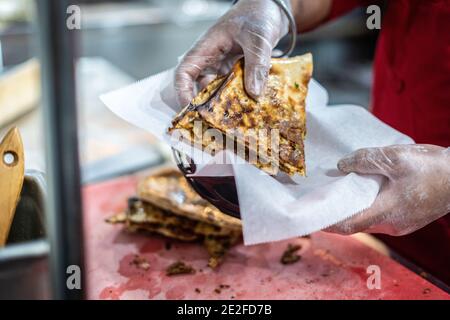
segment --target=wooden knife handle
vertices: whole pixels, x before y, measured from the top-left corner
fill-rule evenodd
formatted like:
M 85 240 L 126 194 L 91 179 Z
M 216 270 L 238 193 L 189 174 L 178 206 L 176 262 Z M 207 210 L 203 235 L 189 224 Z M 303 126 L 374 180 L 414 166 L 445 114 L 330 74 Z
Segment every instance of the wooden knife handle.
M 24 156 L 22 140 L 18 129 L 15 127 L 10 129 L 0 144 L 0 247 L 5 245 L 13 219 L 16 207 L 19 200 L 24 178 Z

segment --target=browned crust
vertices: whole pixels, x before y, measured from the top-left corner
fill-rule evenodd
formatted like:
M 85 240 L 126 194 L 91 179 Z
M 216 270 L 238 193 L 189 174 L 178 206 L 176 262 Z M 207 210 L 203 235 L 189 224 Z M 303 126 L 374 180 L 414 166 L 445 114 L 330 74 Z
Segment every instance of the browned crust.
M 125 225 L 127 230 L 131 232 L 144 231 L 159 234 L 171 238 L 183 241 L 202 241 L 210 256 L 208 264 L 211 268 L 217 267 L 221 262 L 226 253 L 241 237 L 241 229 L 235 229 L 217 225 L 216 223 L 206 222 L 194 219 L 168 211 L 159 207 L 154 204 L 132 197 L 129 201 L 129 209 L 124 213 L 120 213 L 108 219 L 107 222 L 112 223 L 120 223 Z
M 198 195 L 192 188 L 181 173 L 176 168 L 164 168 L 158 171 L 154 171 L 152 175 L 146 177 L 139 182 L 137 193 L 138 197 L 161 208 L 174 213 L 191 219 L 208 223 L 240 232 L 242 228 L 241 220 L 225 214 L 220 211 Z
M 306 133 L 305 99 L 306 99 L 308 83 L 312 75 L 312 57 L 310 53 L 305 55 L 291 58 L 273 59 L 265 90 L 257 102 L 249 97 L 245 91 L 243 80 L 243 60 L 238 61 L 234 66 L 230 74 L 225 77 L 220 77 L 213 81 L 192 100 L 191 104 L 181 111 L 174 120 L 169 132 L 175 129 L 185 129 L 193 131 L 192 125 L 194 121 L 201 121 L 207 127 L 217 129 L 225 135 L 231 133 L 237 137 L 237 142 L 244 145 L 249 152 L 255 152 L 248 143 L 248 139 L 252 139 L 268 146 L 270 141 L 261 141 L 259 133 L 262 129 L 280 129 L 280 150 L 269 150 L 267 157 L 270 160 L 275 158 L 272 152 L 278 152 L 280 169 L 290 175 L 297 173 L 303 175 L 305 174 L 305 162 L 303 141 Z M 268 159 L 262 159 L 254 164 L 263 170 L 272 172 L 264 162 Z M 195 136 L 192 131 L 191 137 L 193 141 Z

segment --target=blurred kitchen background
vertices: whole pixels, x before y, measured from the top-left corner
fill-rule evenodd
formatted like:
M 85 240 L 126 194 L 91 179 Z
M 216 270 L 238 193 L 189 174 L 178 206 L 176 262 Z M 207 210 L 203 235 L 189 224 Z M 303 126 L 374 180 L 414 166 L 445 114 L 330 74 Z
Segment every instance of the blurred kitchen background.
M 175 0 L 105 1 L 85 0 L 72 2 L 81 7 L 81 30 L 76 31 L 76 73 L 79 135 L 83 182 L 91 182 L 130 172 L 164 161 L 169 155 L 164 147 L 157 145 L 150 135 L 123 122 L 107 111 L 99 100 L 98 95 L 176 65 L 177 60 L 209 26 L 230 8 L 231 0 Z M 42 121 L 39 107 L 40 87 L 37 33 L 33 0 L 0 0 L 0 68 L 2 75 L 0 82 L 0 135 L 14 124 L 19 126 L 25 145 L 27 166 L 44 170 Z M 377 33 L 366 28 L 365 8 L 361 8 L 340 19 L 309 33 L 299 35 L 295 55 L 311 51 L 314 55 L 314 77 L 329 90 L 331 104 L 352 103 L 369 107 L 372 62 Z M 283 40 L 279 46 L 286 45 Z

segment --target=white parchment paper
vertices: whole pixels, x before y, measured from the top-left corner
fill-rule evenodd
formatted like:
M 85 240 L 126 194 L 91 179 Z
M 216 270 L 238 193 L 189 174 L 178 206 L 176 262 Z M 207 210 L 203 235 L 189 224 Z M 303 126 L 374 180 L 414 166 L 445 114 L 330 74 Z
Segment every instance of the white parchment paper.
M 311 80 L 306 103 L 307 117 L 307 134 L 305 146 L 307 177 L 280 177 L 275 179 L 253 166 L 242 161 L 233 161 L 227 165 L 207 164 L 214 161 L 210 156 L 201 153 L 203 163 L 196 174 L 207 175 L 225 175 L 234 174 L 238 192 L 245 244 L 254 244 L 285 239 L 308 234 L 323 229 L 363 210 L 372 204 L 379 191 L 383 177 L 353 174 L 343 175 L 336 168 L 337 161 L 348 153 L 360 148 L 413 143 L 413 140 L 388 126 L 377 119 L 362 107 L 351 105 L 342 105 L 328 106 L 328 95 L 325 89 L 315 81 Z M 102 95 L 101 99 L 110 110 L 123 119 L 151 133 L 161 140 L 172 143 L 168 137 L 166 131 L 177 111 L 173 86 L 173 68 L 126 87 Z M 185 146 L 175 145 L 182 151 Z M 195 162 L 199 160 L 194 156 Z

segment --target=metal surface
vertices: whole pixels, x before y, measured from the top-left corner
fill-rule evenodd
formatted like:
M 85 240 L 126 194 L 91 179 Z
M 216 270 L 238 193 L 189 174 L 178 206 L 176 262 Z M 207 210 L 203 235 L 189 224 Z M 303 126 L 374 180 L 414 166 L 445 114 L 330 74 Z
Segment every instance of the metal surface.
M 297 36 L 297 30 L 295 20 L 292 13 L 288 8 L 285 3 L 281 0 L 273 0 L 280 8 L 284 13 L 288 19 L 289 23 L 289 35 L 290 39 L 289 46 L 280 55 L 274 56 L 277 57 L 283 57 L 291 55 L 294 50 L 296 46 Z
M 151 167 L 162 164 L 165 160 L 155 147 L 149 146 L 139 146 L 131 147 L 127 150 L 113 156 L 101 159 L 92 163 L 89 163 L 82 168 L 82 184 L 97 182 L 119 176 L 128 174 Z
M 450 295 L 388 257 L 379 253 L 352 237 L 320 232 L 314 233 L 311 237 L 251 246 L 238 245 L 232 248 L 219 268 L 212 270 L 206 266 L 208 257 L 204 247 L 197 243 L 184 243 L 145 233 L 131 234 L 122 230 L 123 226 L 104 223 L 106 218 L 125 209 L 128 197 L 135 195 L 138 176 L 129 176 L 88 186 L 83 189 L 86 242 L 86 274 L 88 281 L 88 298 L 93 299 L 450 299 Z M 196 270 L 196 274 L 167 277 L 164 270 L 178 259 L 193 266 Z M 301 245 L 299 262 L 289 265 L 280 264 L 280 258 L 289 243 Z M 370 289 L 367 284 L 370 273 L 367 268 L 374 265 L 381 269 L 381 289 Z M 140 266 L 136 259 L 148 262 L 148 266 Z
M 77 116 L 75 100 L 74 69 L 74 46 L 73 41 L 74 31 L 67 28 L 66 23 L 67 14 L 66 9 L 71 3 L 65 0 L 54 1 L 48 0 L 39 0 L 38 5 L 38 11 L 42 72 L 43 97 L 47 148 L 48 196 L 47 210 L 48 230 L 51 247 L 50 259 L 53 289 L 53 297 L 59 299 L 79 299 L 84 297 L 83 293 L 84 283 L 81 290 L 76 289 L 70 290 L 66 287 L 67 267 L 71 265 L 78 265 L 83 272 L 83 253 L 82 249 L 83 239 L 81 209 L 80 182 L 77 131 Z M 85 278 L 81 275 L 82 283 Z
M 6 247 L 0 250 L 0 299 L 46 299 L 50 298 L 50 276 L 48 262 L 49 245 L 45 238 L 44 199 L 45 183 L 42 173 L 27 170 L 21 194 L 19 204 L 18 204 Z
M 0 299 L 46 299 L 50 298 L 50 283 L 48 265 L 48 253 L 49 249 L 48 242 L 44 240 L 26 242 L 25 244 L 13 244 L 9 245 L 0 251 Z

